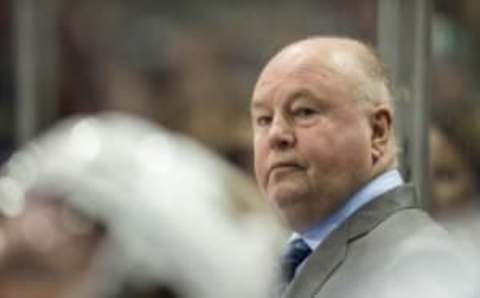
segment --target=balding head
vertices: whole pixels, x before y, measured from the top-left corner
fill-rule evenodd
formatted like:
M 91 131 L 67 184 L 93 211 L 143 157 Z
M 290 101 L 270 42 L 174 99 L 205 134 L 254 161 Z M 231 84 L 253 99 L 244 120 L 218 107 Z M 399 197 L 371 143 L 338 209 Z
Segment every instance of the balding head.
M 353 99 L 364 109 L 381 104 L 385 105 L 391 112 L 393 119 L 394 113 L 393 96 L 386 67 L 374 49 L 368 45 L 357 40 L 345 37 L 325 36 L 315 36 L 292 43 L 283 48 L 267 63 L 256 84 L 264 84 L 263 78 L 273 73 L 280 73 L 286 66 L 290 67 L 294 65 L 309 65 L 315 67 L 326 75 L 333 75 L 344 81 L 350 90 Z M 398 148 L 395 133 L 392 129 L 389 149 L 394 157 L 388 167 L 393 168 L 398 166 Z
M 393 113 L 390 94 L 384 69 L 380 61 L 369 47 L 357 41 L 345 38 L 317 37 L 300 41 L 286 47 L 271 59 L 261 74 L 254 89 L 251 105 L 254 131 L 255 168 L 257 179 L 269 198 L 278 206 L 291 226 L 298 231 L 307 228 L 328 214 L 363 185 L 395 164 L 395 145 L 392 127 Z
M 391 106 L 392 100 L 392 93 L 390 89 L 386 68 L 378 56 L 374 49 L 365 44 L 353 39 L 338 37 L 313 37 L 293 43 L 284 48 L 276 55 L 272 58 L 265 68 L 264 72 L 268 71 L 272 68 L 282 67 L 286 64 L 314 64 L 328 70 L 333 74 L 338 75 L 347 80 L 352 84 L 352 91 L 355 99 L 362 104 L 370 104 L 386 103 Z

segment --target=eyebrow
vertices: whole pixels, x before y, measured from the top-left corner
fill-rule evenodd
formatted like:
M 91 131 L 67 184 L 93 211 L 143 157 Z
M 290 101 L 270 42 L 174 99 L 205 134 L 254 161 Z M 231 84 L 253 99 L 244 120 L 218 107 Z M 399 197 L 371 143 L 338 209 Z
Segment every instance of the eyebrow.
M 315 93 L 311 90 L 308 88 L 299 88 L 299 89 L 292 92 L 287 101 L 290 102 L 295 101 L 301 98 L 306 97 L 315 97 Z M 257 109 L 268 108 L 261 98 L 253 98 L 250 105 L 250 109 Z
M 257 99 L 259 98 L 255 99 L 252 99 L 250 106 L 251 111 L 253 109 L 263 108 L 265 109 L 267 108 L 265 103 L 261 102 L 261 99 Z

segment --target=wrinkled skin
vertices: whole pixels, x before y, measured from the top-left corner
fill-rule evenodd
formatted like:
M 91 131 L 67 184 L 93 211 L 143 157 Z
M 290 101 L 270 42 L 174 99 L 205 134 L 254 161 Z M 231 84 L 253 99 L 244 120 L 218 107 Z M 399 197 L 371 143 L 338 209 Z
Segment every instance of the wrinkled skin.
M 300 43 L 286 48 L 269 62 L 258 79 L 253 94 L 251 109 L 254 134 L 255 172 L 258 183 L 270 202 L 277 208 L 281 215 L 293 229 L 302 232 L 320 221 L 335 209 L 355 191 L 373 177 L 385 169 L 386 150 L 390 135 L 391 117 L 390 110 L 382 106 L 366 109 L 354 101 L 354 79 L 337 69 L 350 66 L 348 48 L 333 41 L 320 41 L 316 43 Z

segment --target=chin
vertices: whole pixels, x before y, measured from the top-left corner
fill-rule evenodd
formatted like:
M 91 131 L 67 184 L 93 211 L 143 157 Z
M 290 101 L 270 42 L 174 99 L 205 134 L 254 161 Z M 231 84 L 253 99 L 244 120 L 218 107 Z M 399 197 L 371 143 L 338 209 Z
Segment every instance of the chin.
M 288 193 L 284 192 L 274 197 L 270 197 L 272 202 L 275 206 L 282 220 L 293 230 L 302 233 L 318 223 L 332 212 L 335 206 L 319 203 L 323 200 L 316 200 L 312 201 L 312 196 L 310 196 L 308 192 L 302 192 Z
M 293 179 L 293 177 L 289 179 L 268 184 L 266 189 L 266 193 L 268 198 L 271 203 L 277 206 L 281 209 L 288 206 L 295 205 L 303 201 L 308 197 L 311 192 L 311 190 L 308 185 L 305 181 L 297 179 Z
M 311 218 L 311 214 L 310 209 L 307 204 L 294 204 L 283 208 L 279 210 L 282 221 L 284 221 L 289 228 L 299 233 L 302 233 L 311 228 L 316 222 Z
M 307 194 L 304 189 L 295 188 L 291 187 L 282 187 L 280 188 L 276 188 L 275 190 L 268 193 L 268 197 L 270 202 L 274 205 L 281 210 L 287 208 L 291 208 L 302 203 Z

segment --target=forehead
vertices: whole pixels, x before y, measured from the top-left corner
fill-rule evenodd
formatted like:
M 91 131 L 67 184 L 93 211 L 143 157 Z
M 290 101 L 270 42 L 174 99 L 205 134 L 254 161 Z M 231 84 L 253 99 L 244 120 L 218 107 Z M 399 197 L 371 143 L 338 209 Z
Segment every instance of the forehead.
M 262 72 L 254 88 L 252 100 L 252 107 L 259 105 L 274 93 L 282 91 L 287 92 L 309 91 L 314 93 L 318 92 L 322 93 L 328 90 L 342 92 L 346 90 L 351 82 L 351 80 L 341 72 L 335 64 L 337 61 L 347 64 L 351 63 L 345 59 L 341 58 L 340 53 L 334 53 L 326 57 L 321 51 L 314 53 L 307 51 L 294 50 L 286 53 L 281 53 L 269 62 Z

